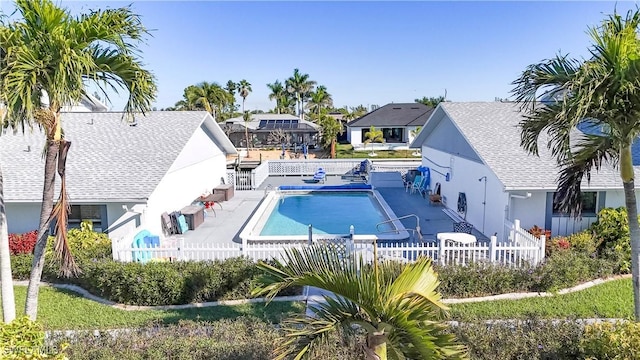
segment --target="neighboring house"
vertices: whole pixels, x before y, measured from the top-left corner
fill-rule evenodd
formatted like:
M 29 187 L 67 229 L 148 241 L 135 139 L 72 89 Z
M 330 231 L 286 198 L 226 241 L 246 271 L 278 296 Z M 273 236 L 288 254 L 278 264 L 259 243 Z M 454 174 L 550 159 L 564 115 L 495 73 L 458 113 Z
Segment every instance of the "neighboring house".
M 299 144 L 297 145 L 306 144 L 313 148 L 317 145 L 318 141 L 320 127 L 314 123 L 306 120 L 301 120 L 296 116 L 288 114 L 251 114 L 250 121 L 245 122 L 242 117 L 231 118 L 220 124 L 225 133 L 236 147 L 246 147 L 246 141 L 245 126 L 248 130 L 251 143 L 251 147 L 258 147 L 260 148 L 281 146 L 283 142 L 288 145 Z
M 441 183 L 441 194 L 449 208 L 457 210 L 459 194 L 464 192 L 466 199 L 466 220 L 488 236 L 497 233 L 500 238 L 505 234 L 505 220 L 519 219 L 523 227 L 528 229 L 535 225 L 552 231 L 553 236 L 570 234 L 586 228 L 596 219 L 596 214 L 601 208 L 624 206 L 624 193 L 619 173 L 611 167 L 604 167 L 591 175 L 591 180 L 582 184 L 583 197 L 582 218 L 576 219 L 559 212 L 553 204 L 559 170 L 545 142 L 540 141 L 539 156 L 530 155 L 520 147 L 520 129 L 518 125 L 523 116 L 516 104 L 498 102 L 476 103 L 460 103 L 444 102 L 437 107 L 410 147 L 422 149 L 422 164 L 431 169 L 431 189 L 437 183 Z M 580 134 L 577 130 L 574 136 Z
M 62 109 L 63 112 L 105 112 L 109 110 L 107 106 L 103 103 L 96 97 L 90 94 L 85 94 L 78 104 L 71 106 L 63 106 Z
M 160 214 L 178 210 L 191 203 L 206 190 L 211 191 L 226 175 L 226 154 L 235 154 L 236 150 L 208 112 L 174 112 L 150 112 L 146 116 L 138 115 L 134 123 L 125 122 L 121 113 L 111 112 L 89 113 L 62 113 L 62 119 L 66 138 L 71 142 L 66 169 L 66 184 L 71 206 L 69 224 L 72 228 L 85 219 L 91 220 L 95 230 L 107 233 L 112 240 L 131 238 L 136 231 L 147 229 L 155 234 L 162 234 Z M 37 229 L 42 197 L 44 162 L 42 155 L 44 136 L 37 128 L 27 134 L 6 132 L 0 136 L 0 160 L 2 166 L 9 233 L 21 233 Z M 57 176 L 56 199 L 59 193 L 59 180 Z
M 391 103 L 378 108 L 347 124 L 347 140 L 356 148 L 361 148 L 366 138 L 366 134 L 372 126 L 382 131 L 385 142 L 390 145 L 403 145 L 405 146 L 413 140 L 412 132 L 425 124 L 425 123 L 434 109 L 420 103 Z

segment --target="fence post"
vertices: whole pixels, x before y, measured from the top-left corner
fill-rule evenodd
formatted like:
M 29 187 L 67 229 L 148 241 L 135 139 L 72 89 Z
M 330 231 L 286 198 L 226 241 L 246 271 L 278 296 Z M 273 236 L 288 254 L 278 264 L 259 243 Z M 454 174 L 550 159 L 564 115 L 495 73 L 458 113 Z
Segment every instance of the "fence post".
M 445 248 L 446 244 L 446 240 L 443 239 L 438 241 L 438 261 L 441 265 L 445 265 L 445 253 L 446 249 Z
M 497 261 L 497 247 L 496 249 L 497 243 L 497 236 L 494 235 L 490 237 L 490 245 L 489 252 L 490 262 L 493 263 Z
M 308 244 L 311 245 L 312 245 L 313 241 L 312 234 L 312 224 L 309 224 L 308 227 Z
M 184 251 L 185 241 L 183 237 L 180 237 L 178 243 L 178 259 L 181 261 L 185 260 L 184 259 Z
M 545 235 L 541 235 L 539 244 L 540 244 L 539 254 L 536 265 L 544 260 L 545 256 L 546 246 L 546 239 Z
M 255 190 L 256 188 L 256 170 L 254 169 L 252 169 L 250 175 L 250 186 L 251 190 Z
M 355 230 L 353 225 L 350 225 L 350 230 L 349 237 L 347 240 L 347 253 L 350 254 L 353 252 L 354 242 L 354 238 Z

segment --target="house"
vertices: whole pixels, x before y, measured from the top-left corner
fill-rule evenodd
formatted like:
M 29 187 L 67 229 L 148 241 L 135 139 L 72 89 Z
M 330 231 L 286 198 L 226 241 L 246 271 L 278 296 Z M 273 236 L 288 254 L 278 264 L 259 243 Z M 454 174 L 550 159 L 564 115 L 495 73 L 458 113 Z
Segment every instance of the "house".
M 316 124 L 310 121 L 302 120 L 296 116 L 288 114 L 250 114 L 250 121 L 245 122 L 243 117 L 230 118 L 220 125 L 235 147 L 246 147 L 246 140 L 245 127 L 252 142 L 251 147 L 256 147 L 260 148 L 281 146 L 283 143 L 288 145 L 299 144 L 297 145 L 306 144 L 313 148 L 318 144 L 320 127 Z
M 71 105 L 63 106 L 62 109 L 63 112 L 104 112 L 110 110 L 100 99 L 93 95 L 86 93 L 78 103 Z
M 507 224 L 518 218 L 525 229 L 535 225 L 552 231 L 553 236 L 570 234 L 586 228 L 595 220 L 597 212 L 604 207 L 616 207 L 624 205 L 623 187 L 618 172 L 611 167 L 604 167 L 597 172 L 593 172 L 589 184 L 585 181 L 582 185 L 583 199 L 582 218 L 578 219 L 559 212 L 553 203 L 559 169 L 544 141 L 539 144 L 539 156 L 531 155 L 521 148 L 519 122 L 524 118 L 517 104 L 498 102 L 482 102 L 460 103 L 440 103 L 410 147 L 422 149 L 422 165 L 431 169 L 431 189 L 437 183 L 441 183 L 441 192 L 445 205 L 457 211 L 459 203 L 464 209 L 459 213 L 484 234 L 504 236 Z
M 389 149 L 401 146 L 405 146 L 413 140 L 416 129 L 424 125 L 434 109 L 420 103 L 391 103 L 378 108 L 347 124 L 347 139 L 354 147 L 354 149 L 363 149 L 363 145 L 366 139 L 366 134 L 372 126 L 382 131 L 385 143 Z
M 155 234 L 161 234 L 161 213 L 182 209 L 207 190 L 219 185 L 226 174 L 226 154 L 233 154 L 237 151 L 208 112 L 151 112 L 144 116 L 136 116 L 134 123 L 123 121 L 123 113 L 115 112 L 83 113 L 62 113 L 65 136 L 71 143 L 66 166 L 66 184 L 71 206 L 69 224 L 72 228 L 85 219 L 91 220 L 95 230 L 107 233 L 112 240 L 130 237 L 139 230 L 146 229 Z M 0 157 L 4 180 L 4 192 L 9 233 L 21 233 L 37 229 L 42 197 L 44 162 L 42 155 L 44 136 L 37 128 L 27 134 L 6 132 L 0 136 Z M 57 179 L 56 197 L 59 192 L 59 179 Z

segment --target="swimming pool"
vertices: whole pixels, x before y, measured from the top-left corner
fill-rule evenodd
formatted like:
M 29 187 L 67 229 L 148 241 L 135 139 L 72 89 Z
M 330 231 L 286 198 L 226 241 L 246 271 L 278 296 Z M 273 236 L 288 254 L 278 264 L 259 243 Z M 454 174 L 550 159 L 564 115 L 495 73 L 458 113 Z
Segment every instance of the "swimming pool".
M 322 186 L 316 187 L 299 187 L 287 187 L 268 193 L 263 202 L 240 234 L 243 241 L 268 240 L 307 240 L 310 224 L 314 235 L 348 235 L 350 231 L 350 225 L 354 227 L 355 238 L 390 240 L 406 239 L 410 236 L 398 220 L 387 221 L 396 217 L 379 193 L 369 186 L 353 187 Z M 386 223 L 375 226 L 386 221 Z

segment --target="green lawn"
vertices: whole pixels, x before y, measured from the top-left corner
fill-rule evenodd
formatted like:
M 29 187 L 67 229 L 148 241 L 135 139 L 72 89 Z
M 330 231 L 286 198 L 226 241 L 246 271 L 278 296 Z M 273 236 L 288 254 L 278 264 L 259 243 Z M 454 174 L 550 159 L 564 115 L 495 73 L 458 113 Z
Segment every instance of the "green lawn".
M 151 322 L 160 322 L 165 324 L 174 323 L 183 320 L 213 321 L 225 318 L 233 318 L 244 315 L 249 315 L 268 320 L 272 322 L 278 322 L 282 319 L 292 314 L 304 311 L 304 304 L 299 302 L 273 302 L 267 306 L 263 303 L 237 305 L 162 311 L 157 310 L 141 311 L 126 311 L 106 306 L 84 298 L 71 291 L 46 287 L 42 287 L 40 291 L 38 320 L 47 330 L 64 329 L 100 329 L 142 326 Z M 17 310 L 20 315 L 24 314 L 24 307 L 26 296 L 26 286 L 16 286 L 15 291 Z
M 370 158 L 369 151 L 354 151 L 352 145 L 348 144 L 337 144 L 336 149 L 336 158 L 340 159 L 349 158 Z M 416 150 L 412 150 L 384 151 L 376 151 L 377 156 L 374 158 L 406 158 L 421 159 L 411 154 Z
M 275 322 L 296 313 L 304 312 L 304 304 L 300 302 L 274 302 L 265 307 L 264 303 L 177 310 L 126 311 L 105 306 L 84 298 L 71 291 L 42 287 L 40 293 L 38 321 L 42 323 L 47 330 L 64 329 L 100 329 L 144 326 L 152 322 L 168 324 L 184 320 L 212 321 L 227 318 L 233 318 L 244 315 L 249 315 Z M 511 319 L 535 317 L 542 318 L 633 318 L 633 293 L 630 279 L 621 279 L 596 286 L 579 292 L 551 297 L 516 300 L 504 300 L 451 305 L 451 319 L 460 321 L 498 319 Z M 26 286 L 15 286 L 17 310 L 22 313 L 26 295 Z
M 533 298 L 517 300 L 502 300 L 477 303 L 457 304 L 451 305 L 451 319 L 466 321 L 471 320 L 506 319 L 510 319 L 534 317 L 541 318 L 630 318 L 634 317 L 633 308 L 633 294 L 631 278 L 612 281 L 577 292 L 568 294 L 544 298 Z

